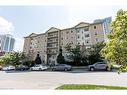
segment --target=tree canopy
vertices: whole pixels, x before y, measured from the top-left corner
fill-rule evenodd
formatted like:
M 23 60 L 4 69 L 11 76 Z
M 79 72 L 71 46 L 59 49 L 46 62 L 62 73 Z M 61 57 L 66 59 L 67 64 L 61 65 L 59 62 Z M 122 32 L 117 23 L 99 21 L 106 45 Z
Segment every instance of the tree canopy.
M 69 54 L 70 52 L 70 58 L 73 59 L 74 62 L 77 66 L 80 62 L 81 58 L 81 52 L 80 45 L 75 45 L 77 46 L 73 47 L 72 46 L 70 43 L 66 45 L 65 48 L 68 52 Z
M 16 66 L 22 63 L 22 61 L 26 58 L 24 54 L 22 53 L 14 52 L 12 53 L 8 53 L 1 57 L 0 56 L 0 61 L 1 65 L 10 65 L 8 64 Z
M 111 32 L 107 35 L 108 39 L 108 40 L 105 47 L 101 50 L 101 53 L 103 57 L 105 57 L 106 60 L 112 63 L 113 63 L 117 64 L 121 66 L 120 71 L 126 71 L 127 69 L 127 11 L 123 11 L 121 8 L 117 13 L 116 19 L 111 23 Z

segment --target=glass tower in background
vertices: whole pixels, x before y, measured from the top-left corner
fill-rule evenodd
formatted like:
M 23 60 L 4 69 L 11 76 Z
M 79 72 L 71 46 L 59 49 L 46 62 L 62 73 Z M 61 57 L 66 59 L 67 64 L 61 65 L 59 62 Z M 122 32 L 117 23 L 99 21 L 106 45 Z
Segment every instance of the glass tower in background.
M 112 19 L 111 17 L 106 17 L 108 18 L 104 18 L 103 21 L 103 26 L 104 38 L 105 43 L 107 40 L 107 36 L 106 38 L 108 32 L 109 33 L 111 30 L 111 26 L 110 26 Z
M 9 52 L 13 51 L 14 47 L 15 40 L 12 36 L 12 35 L 7 34 L 5 35 L 0 35 L 0 52 Z

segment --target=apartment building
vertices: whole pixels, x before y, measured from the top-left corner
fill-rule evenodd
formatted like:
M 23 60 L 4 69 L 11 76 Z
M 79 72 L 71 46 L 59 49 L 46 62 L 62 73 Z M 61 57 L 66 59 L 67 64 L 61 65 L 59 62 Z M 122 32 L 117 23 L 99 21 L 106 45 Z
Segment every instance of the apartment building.
M 111 31 L 110 30 L 111 17 L 107 17 L 109 18 L 102 19 L 98 19 L 96 20 L 92 23 L 81 22 L 75 26 L 70 28 L 63 29 L 59 29 L 54 27 L 52 27 L 44 33 L 40 34 L 37 34 L 33 33 L 26 37 L 24 37 L 25 41 L 24 42 L 24 46 L 23 51 L 30 59 L 31 60 L 35 60 L 36 55 L 39 53 L 42 60 L 45 64 L 56 63 L 56 59 L 59 52 L 59 49 L 62 48 L 63 50 L 63 54 L 66 60 L 67 58 L 68 54 L 64 47 L 67 45 L 65 44 L 71 43 L 73 47 L 74 46 L 78 44 L 82 46 L 82 45 L 86 47 L 86 48 L 90 48 L 90 46 L 95 44 L 99 42 L 105 42 L 106 40 L 106 34 Z

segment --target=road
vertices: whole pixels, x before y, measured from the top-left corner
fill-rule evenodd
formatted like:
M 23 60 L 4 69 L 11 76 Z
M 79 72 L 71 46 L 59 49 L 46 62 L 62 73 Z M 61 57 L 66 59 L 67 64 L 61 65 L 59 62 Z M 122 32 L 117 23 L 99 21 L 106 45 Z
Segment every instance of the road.
M 110 72 L 102 71 L 104 72 L 99 71 L 95 72 L 83 71 L 83 70 L 81 71 L 77 71 L 65 72 L 61 72 L 53 71 L 55 72 L 49 71 L 35 71 L 29 72 L 31 71 L 25 72 L 8 72 L 0 71 L 0 89 L 54 89 L 59 86 L 63 84 L 94 84 L 107 85 L 122 86 L 126 86 L 127 88 L 127 73 L 118 74 L 117 72 Z

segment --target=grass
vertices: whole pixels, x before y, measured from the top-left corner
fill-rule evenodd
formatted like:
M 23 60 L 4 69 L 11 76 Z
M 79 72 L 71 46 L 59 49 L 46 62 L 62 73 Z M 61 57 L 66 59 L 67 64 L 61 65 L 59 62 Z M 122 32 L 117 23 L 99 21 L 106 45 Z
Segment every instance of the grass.
M 60 90 L 127 90 L 127 87 L 111 86 L 97 85 L 81 84 L 65 84 L 67 85 L 63 85 L 55 89 Z

